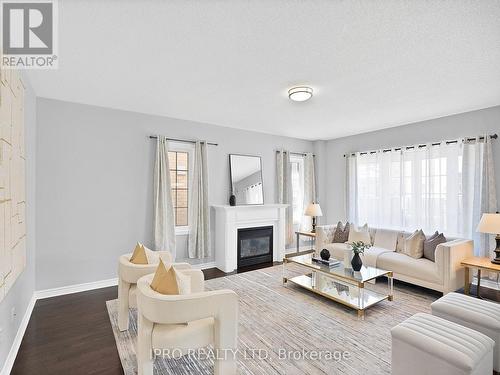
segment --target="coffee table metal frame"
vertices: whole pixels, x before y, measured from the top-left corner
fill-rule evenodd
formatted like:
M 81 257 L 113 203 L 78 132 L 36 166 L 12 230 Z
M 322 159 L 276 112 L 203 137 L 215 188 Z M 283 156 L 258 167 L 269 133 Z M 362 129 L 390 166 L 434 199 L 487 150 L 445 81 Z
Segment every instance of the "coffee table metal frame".
M 346 267 L 345 269 L 342 263 L 334 268 L 311 261 L 315 250 L 310 250 L 299 253 L 293 253 L 285 256 L 282 267 L 283 277 L 283 284 L 285 285 L 289 282 L 300 286 L 310 291 L 356 310 L 359 318 L 364 319 L 366 309 L 384 300 L 393 301 L 394 296 L 393 281 L 393 272 L 365 266 L 358 273 Z M 366 283 L 383 276 L 387 277 L 388 294 L 384 294 L 366 288 Z M 320 285 L 327 283 L 328 279 L 352 286 L 358 290 L 357 296 L 345 291 L 341 294 L 333 288 Z M 286 266 L 289 264 L 297 265 L 306 269 L 311 272 L 306 273 L 290 278 L 285 277 L 287 273 Z

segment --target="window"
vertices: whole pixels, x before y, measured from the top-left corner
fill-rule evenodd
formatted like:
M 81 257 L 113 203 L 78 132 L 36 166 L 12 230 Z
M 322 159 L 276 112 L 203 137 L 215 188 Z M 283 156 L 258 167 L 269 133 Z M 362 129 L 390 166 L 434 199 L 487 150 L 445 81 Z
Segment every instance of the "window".
M 300 226 L 302 222 L 304 214 L 304 157 L 300 155 L 291 155 L 290 159 L 291 167 L 292 192 L 293 198 L 293 221 L 294 225 Z
M 356 189 L 348 193 L 350 206 L 356 207 L 356 211 L 350 219 L 361 225 L 367 223 L 374 227 L 412 230 L 420 228 L 430 233 L 436 230 L 443 231 L 450 235 L 463 235 L 463 229 L 459 218 L 463 210 L 462 177 L 462 149 L 460 144 L 441 144 L 443 145 L 355 155 L 357 167 L 352 169 L 354 174 L 350 179 L 356 181 Z
M 169 142 L 169 163 L 171 183 L 171 189 L 175 220 L 176 230 L 177 234 L 181 234 L 181 232 L 187 232 L 189 221 L 189 208 L 190 186 L 190 174 L 192 170 L 192 152 L 194 149 L 192 145 L 178 142 Z

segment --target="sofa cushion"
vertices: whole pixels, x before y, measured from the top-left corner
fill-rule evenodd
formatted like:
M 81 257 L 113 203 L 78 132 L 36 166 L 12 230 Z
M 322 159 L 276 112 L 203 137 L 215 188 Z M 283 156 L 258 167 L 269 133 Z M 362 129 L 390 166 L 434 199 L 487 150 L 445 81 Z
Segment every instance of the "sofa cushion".
M 424 243 L 426 239 L 424 232 L 421 230 L 417 230 L 419 231 L 414 232 L 410 237 L 406 239 L 405 243 L 405 247 L 404 254 L 405 254 L 413 258 L 418 259 L 423 257 Z
M 444 234 L 441 233 L 436 236 L 433 236 L 429 239 L 424 242 L 424 258 L 428 259 L 434 262 L 435 260 L 435 253 L 437 246 L 443 243 L 447 243 L 447 240 L 444 235 Z
M 394 230 L 378 229 L 376 232 L 373 246 L 386 249 L 388 250 L 395 251 L 396 249 L 398 237 L 399 232 Z
M 407 238 L 411 236 L 414 233 L 406 232 L 403 231 L 398 233 L 398 236 L 396 250 L 398 252 L 404 253 L 405 246 L 405 242 Z
M 436 263 L 424 258 L 416 259 L 401 253 L 393 252 L 386 252 L 379 255 L 377 261 L 377 268 L 379 268 L 387 270 L 424 281 L 437 283 L 441 282 L 441 276 L 439 273 Z
M 365 251 L 362 255 L 362 260 L 364 265 L 367 266 L 373 267 L 377 267 L 377 261 L 379 256 L 384 253 L 390 252 L 392 251 L 384 248 L 373 246 Z
M 333 243 L 344 243 L 348 241 L 349 236 L 350 226 L 349 222 L 347 222 L 344 227 L 342 222 L 339 221 L 335 230 L 333 237 Z
M 369 231 L 368 224 L 366 224 L 362 227 L 359 227 L 359 228 L 353 225 L 350 229 L 349 234 L 348 242 L 350 243 L 357 242 L 362 242 L 366 244 L 371 244 L 371 239 Z
M 426 236 L 426 241 L 431 240 L 437 237 L 438 235 L 439 237 L 439 233 L 438 231 L 434 231 L 436 232 L 429 236 Z

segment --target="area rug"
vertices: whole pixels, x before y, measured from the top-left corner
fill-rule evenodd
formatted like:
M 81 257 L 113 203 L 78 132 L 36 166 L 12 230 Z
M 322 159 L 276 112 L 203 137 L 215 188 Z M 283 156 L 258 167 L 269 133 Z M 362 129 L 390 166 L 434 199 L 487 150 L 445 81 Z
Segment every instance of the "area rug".
M 430 304 L 438 298 L 439 294 L 405 284 L 395 284 L 394 302 L 384 301 L 367 310 L 365 320 L 358 319 L 356 311 L 305 290 L 290 283 L 282 285 L 282 266 L 268 268 L 206 281 L 206 290 L 232 289 L 239 295 L 240 305 L 239 315 L 238 372 L 242 374 L 353 374 L 374 375 L 391 373 L 391 328 L 418 312 L 430 313 Z M 136 351 L 137 315 L 133 309 L 130 313 L 130 329 L 126 332 L 119 332 L 117 321 L 117 299 L 106 303 L 125 375 L 137 374 Z M 179 359 L 156 359 L 154 364 L 155 374 L 213 374 L 213 360 L 208 356 L 204 358 L 186 356 Z M 369 288 L 385 290 L 386 282 L 379 282 Z

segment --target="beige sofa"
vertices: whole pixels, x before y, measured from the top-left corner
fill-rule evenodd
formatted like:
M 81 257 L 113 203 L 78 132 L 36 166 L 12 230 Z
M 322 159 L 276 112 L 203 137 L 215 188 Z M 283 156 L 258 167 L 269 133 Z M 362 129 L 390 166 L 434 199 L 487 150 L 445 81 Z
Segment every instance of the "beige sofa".
M 381 229 L 370 229 L 370 234 L 373 246 L 365 252 L 362 257 L 364 265 L 371 266 L 387 270 L 393 271 L 395 279 L 435 290 L 445 294 L 456 290 L 464 286 L 465 270 L 460 264 L 463 259 L 473 256 L 473 241 L 462 239 L 450 239 L 445 243 L 437 246 L 435 254 L 435 262 L 424 258 L 416 259 L 397 251 L 397 242 L 402 240 L 402 233 L 406 236 L 411 234 L 397 231 Z M 316 231 L 317 235 L 315 249 L 318 254 L 323 248 L 329 250 L 332 257 L 340 260 L 344 260 L 344 253 L 351 248 L 348 243 L 332 243 L 336 225 L 317 226 Z M 382 242 L 385 246 L 376 246 Z

